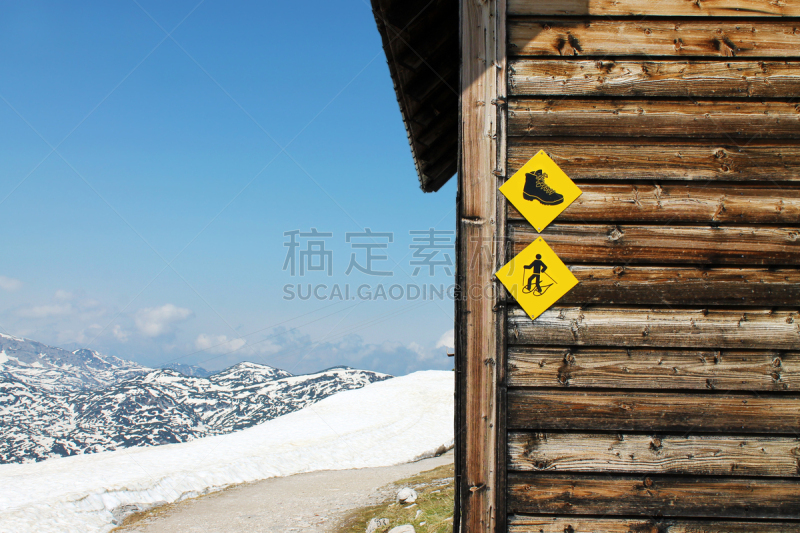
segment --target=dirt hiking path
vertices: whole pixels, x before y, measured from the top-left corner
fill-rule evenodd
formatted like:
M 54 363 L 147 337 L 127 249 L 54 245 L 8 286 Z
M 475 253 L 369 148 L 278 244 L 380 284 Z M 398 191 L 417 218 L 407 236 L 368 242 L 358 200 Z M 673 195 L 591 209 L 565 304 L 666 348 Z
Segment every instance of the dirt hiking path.
M 453 462 L 452 450 L 442 456 L 397 466 L 349 470 L 315 472 L 239 485 L 222 491 L 157 509 L 139 521 L 115 529 L 113 533 L 285 533 L 295 531 L 314 533 L 329 533 L 347 511 L 377 503 L 391 493 L 384 487 L 390 483 Z

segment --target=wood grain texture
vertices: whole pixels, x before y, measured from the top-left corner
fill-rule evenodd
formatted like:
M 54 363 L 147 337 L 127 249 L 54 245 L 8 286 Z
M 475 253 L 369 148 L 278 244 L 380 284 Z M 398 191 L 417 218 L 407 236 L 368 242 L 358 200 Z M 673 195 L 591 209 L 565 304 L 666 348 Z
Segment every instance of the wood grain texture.
M 795 306 L 800 300 L 800 269 L 742 268 L 712 268 L 669 266 L 625 266 L 620 264 L 604 266 L 592 265 L 571 265 L 569 268 L 580 283 L 559 300 L 560 305 L 574 304 L 579 305 L 593 304 L 608 305 L 697 305 L 717 307 L 724 306 Z
M 550 18 L 546 19 L 509 19 L 509 54 L 520 56 L 599 56 L 604 58 L 615 56 L 684 57 L 769 57 L 792 58 L 800 57 L 800 30 L 797 23 L 791 20 L 727 21 L 714 20 L 694 21 L 682 21 L 653 19 L 635 20 Z
M 686 389 L 691 390 L 777 391 L 797 392 L 800 388 L 800 352 L 763 351 L 661 350 L 606 348 L 571 348 L 528 346 L 511 346 L 508 355 L 508 384 L 515 387 L 614 388 L 662 390 Z
M 498 131 L 498 92 L 506 77 L 504 69 L 494 67 L 505 63 L 505 0 L 488 0 L 484 2 L 460 2 L 461 37 L 460 132 L 459 199 L 457 209 L 457 283 L 460 287 L 491 286 L 498 261 L 496 211 L 499 204 L 495 173 L 498 157 L 498 138 L 506 134 Z M 498 329 L 493 298 L 470 298 L 467 290 L 463 292 L 465 298 L 456 300 L 455 334 L 456 342 L 456 372 L 461 396 L 455 431 L 458 450 L 455 529 L 462 532 L 493 533 L 498 530 L 498 505 L 506 491 L 498 485 L 505 479 L 498 469 L 498 414 L 497 365 L 484 364 L 487 358 L 496 361 L 498 357 Z
M 741 310 L 711 309 L 598 307 L 588 308 L 553 306 L 533 321 L 518 306 L 508 309 L 509 344 L 572 346 L 603 346 L 726 349 L 798 350 L 800 346 L 800 315 L 799 311 Z
M 673 533 L 800 533 L 800 524 L 793 522 L 755 522 L 716 520 L 689 520 L 651 519 L 645 518 L 635 519 L 589 518 L 577 516 L 535 516 L 515 515 L 510 518 L 509 533 Z
M 508 427 L 514 429 L 564 431 L 625 431 L 650 432 L 655 430 L 669 432 L 780 434 L 795 437 L 800 426 L 800 398 L 793 396 L 761 396 L 750 394 L 698 394 L 666 392 L 565 390 L 511 389 L 508 393 Z
M 572 222 L 633 223 L 638 222 L 672 224 L 685 223 L 712 224 L 777 224 L 800 225 L 800 188 L 786 185 L 765 184 L 760 185 L 729 183 L 716 184 L 632 182 L 600 183 L 589 181 L 580 181 L 576 183 L 583 193 L 558 216 L 558 222 Z M 508 216 L 509 220 L 525 220 L 518 211 L 510 205 Z
M 527 224 L 509 224 L 509 237 L 513 243 L 514 254 L 518 253 L 541 236 L 565 263 L 597 263 L 618 262 L 634 264 L 654 263 L 671 264 L 683 263 L 717 265 L 800 265 L 800 227 L 723 226 L 719 227 L 684 226 L 656 226 L 552 223 L 541 234 Z
M 583 476 L 536 473 L 510 473 L 509 478 L 509 510 L 513 513 L 533 513 L 613 516 L 618 515 L 636 515 L 674 517 L 752 518 L 767 519 L 795 518 L 800 513 L 800 483 L 796 480 L 774 479 L 686 478 L 652 476 Z
M 547 137 L 509 138 L 508 169 L 509 175 L 513 174 L 540 150 L 544 150 L 574 181 L 607 180 L 647 180 L 670 181 L 679 180 L 702 181 L 728 181 L 793 182 L 800 181 L 800 145 L 793 141 L 766 141 L 757 139 L 738 146 L 729 139 L 693 140 L 680 139 Z
M 668 0 L 649 1 L 642 0 L 510 0 L 508 6 L 509 16 L 578 16 L 585 15 L 596 16 L 697 17 L 722 16 L 727 17 L 739 16 L 746 17 L 800 16 L 800 7 L 795 2 L 756 0 L 704 0 L 700 1 Z
M 521 98 L 509 100 L 509 136 L 578 136 L 627 137 L 631 136 L 652 137 L 685 137 L 708 138 L 726 137 L 749 140 L 756 138 L 800 138 L 800 104 L 792 101 L 753 101 L 665 99 L 651 100 L 546 99 Z
M 642 61 L 598 59 L 594 60 L 579 60 L 519 59 L 511 62 L 509 69 L 509 94 L 521 96 L 617 96 L 675 97 L 679 96 L 702 97 L 752 97 L 791 98 L 800 93 L 800 61 L 742 61 L 730 62 L 693 60 L 665 61 L 650 60 Z
M 662 436 L 631 434 L 612 435 L 608 434 L 546 432 L 512 432 L 509 436 L 509 469 L 517 471 L 589 473 L 594 472 L 629 474 L 666 474 L 685 475 L 799 477 L 800 439 L 785 437 L 689 436 Z
M 495 365 L 497 417 L 493 428 L 497 433 L 495 444 L 495 467 L 497 472 L 495 480 L 494 513 L 495 518 L 494 525 L 496 532 L 506 532 L 508 527 L 507 523 L 508 517 L 506 501 L 507 491 L 507 443 L 508 433 L 506 425 L 507 385 L 507 323 L 506 308 L 502 303 L 507 296 L 502 284 L 495 281 L 494 307 L 495 315 L 494 321 L 496 345 L 494 367 Z M 507 0 L 499 0 L 497 22 L 497 45 L 494 69 L 497 76 L 496 125 L 496 155 L 495 170 L 491 173 L 497 177 L 496 186 L 502 185 L 507 175 L 507 117 L 507 106 L 501 103 L 507 99 L 508 59 L 506 51 L 507 31 L 505 12 L 507 8 Z M 501 268 L 508 261 L 507 220 L 507 202 L 503 194 L 496 194 L 495 221 L 495 271 Z

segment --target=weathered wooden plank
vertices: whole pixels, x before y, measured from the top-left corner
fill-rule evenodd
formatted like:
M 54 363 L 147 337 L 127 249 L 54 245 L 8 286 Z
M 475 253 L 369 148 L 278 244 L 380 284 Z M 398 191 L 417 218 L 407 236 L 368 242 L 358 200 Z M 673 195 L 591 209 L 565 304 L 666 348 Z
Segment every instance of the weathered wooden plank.
M 605 307 L 587 308 L 555 306 L 546 311 L 535 320 L 531 319 L 517 306 L 508 309 L 509 344 L 572 346 L 666 347 L 685 348 L 794 350 L 800 349 L 800 312 L 794 311 L 658 308 L 625 308 Z
M 493 427 L 497 434 L 495 441 L 495 466 L 496 470 L 494 503 L 495 532 L 506 532 L 508 528 L 507 497 L 507 440 L 508 436 L 506 411 L 507 399 L 507 331 L 506 307 L 501 305 L 507 294 L 501 283 L 495 281 L 495 316 L 494 320 L 496 345 L 494 365 L 495 366 L 497 415 Z M 507 99 L 508 89 L 508 57 L 506 52 L 507 28 L 505 13 L 507 9 L 507 0 L 499 0 L 498 9 L 500 13 L 497 25 L 497 55 L 494 60 L 497 83 L 497 97 L 496 104 Z M 508 261 L 507 222 L 507 202 L 503 194 L 497 194 L 495 212 L 495 271 L 501 268 Z M 496 105 L 497 143 L 495 168 L 492 173 L 497 179 L 495 186 L 499 186 L 507 175 L 507 105 Z
M 498 264 L 496 211 L 499 204 L 496 179 L 493 172 L 497 167 L 499 137 L 505 136 L 505 131 L 497 132 L 498 118 L 503 111 L 498 105 L 499 87 L 505 87 L 505 0 L 488 0 L 480 3 L 460 2 L 461 63 L 459 140 L 460 144 L 458 222 L 456 283 L 461 287 L 487 287 L 495 283 L 492 278 Z M 457 423 L 458 473 L 455 520 L 460 530 L 478 533 L 495 533 L 498 522 L 498 503 L 506 490 L 500 485 L 506 477 L 498 471 L 498 416 L 497 365 L 486 365 L 485 358 L 498 359 L 498 326 L 493 299 L 471 297 L 468 291 L 463 291 L 465 298 L 456 299 L 456 369 L 460 398 Z M 486 69 L 486 63 L 502 67 Z M 469 490 L 480 485 L 484 490 Z
M 618 138 L 535 137 L 523 138 L 509 138 L 508 173 L 513 174 L 540 150 L 545 150 L 573 180 L 638 180 L 763 181 L 773 182 L 800 181 L 800 144 L 793 141 L 765 141 L 757 139 L 739 146 L 726 139 L 688 141 L 671 139 Z
M 510 473 L 509 478 L 509 511 L 513 513 L 569 514 L 578 515 L 636 515 L 674 517 L 752 518 L 769 519 L 796 518 L 800 513 L 800 484 L 797 480 L 775 479 L 683 478 L 653 476 L 611 476 L 607 475 L 585 476 L 533 473 Z
M 792 58 L 800 56 L 800 32 L 796 21 L 788 20 L 732 21 L 726 20 L 682 21 L 653 19 L 635 20 L 549 18 L 545 19 L 510 19 L 509 24 L 509 54 L 523 56 L 627 56 L 638 55 L 651 56 L 766 57 Z
M 513 389 L 508 392 L 508 427 L 512 429 L 582 431 L 628 431 L 649 432 L 656 429 L 667 432 L 784 434 L 795 437 L 800 426 L 800 398 L 793 396 L 761 396 L 749 394 L 699 394 L 664 392 L 567 390 Z
M 514 254 L 518 253 L 539 237 L 543 237 L 565 263 L 595 263 L 618 262 L 635 264 L 650 263 L 674 264 L 679 263 L 733 265 L 800 265 L 800 227 L 731 226 L 711 227 L 685 226 L 657 226 L 582 224 L 552 224 L 539 234 L 532 226 L 521 224 L 509 224 L 509 236 L 513 243 Z
M 577 181 L 582 193 L 558 218 L 559 222 L 622 222 L 725 224 L 800 224 L 800 188 L 783 185 L 717 184 L 631 182 L 625 183 L 604 183 Z M 513 206 L 509 206 L 508 220 L 525 220 Z
M 617 304 L 650 305 L 755 306 L 771 307 L 780 306 L 795 306 L 800 300 L 800 269 L 734 268 L 711 268 L 668 266 L 625 266 L 620 264 L 604 266 L 592 265 L 571 265 L 570 269 L 580 283 L 558 301 L 563 305 L 570 304 L 584 305 L 589 304 L 613 305 Z
M 800 61 L 742 61 L 730 62 L 693 60 L 667 61 L 650 60 L 644 61 L 618 60 L 576 60 L 522 59 L 511 61 L 509 69 L 509 87 L 511 95 L 530 96 L 619 96 L 674 97 L 678 96 L 705 97 L 752 97 L 791 98 L 800 93 Z
M 623 136 L 716 138 L 722 136 L 750 140 L 754 138 L 800 138 L 800 104 L 790 101 L 751 101 L 666 99 L 654 100 L 543 99 L 523 98 L 509 100 L 509 136 L 561 136 L 565 135 L 615 137 Z
M 552 517 L 517 515 L 510 517 L 509 533 L 675 533 L 800 533 L 800 524 L 793 522 L 752 522 L 716 520 L 700 520 L 638 519 L 590 518 L 575 516 L 556 516 Z
M 508 353 L 508 386 L 529 387 L 552 387 L 658 389 L 730 390 L 757 391 L 797 391 L 800 387 L 800 352 L 761 352 L 694 350 L 663 350 L 600 348 L 568 348 L 525 346 L 510 346 Z
M 759 0 L 705 0 L 699 1 L 673 0 L 661 0 L 655 1 L 639 0 L 510 0 L 508 6 L 509 15 L 534 16 L 579 16 L 583 15 L 598 16 L 695 17 L 722 16 L 760 17 L 781 16 L 800 16 L 800 6 L 794 2 Z
M 800 439 L 787 437 L 685 436 L 660 436 L 633 434 L 549 433 L 512 432 L 509 436 L 509 469 L 519 471 L 565 472 L 599 472 L 629 474 L 664 474 L 689 475 L 799 477 Z

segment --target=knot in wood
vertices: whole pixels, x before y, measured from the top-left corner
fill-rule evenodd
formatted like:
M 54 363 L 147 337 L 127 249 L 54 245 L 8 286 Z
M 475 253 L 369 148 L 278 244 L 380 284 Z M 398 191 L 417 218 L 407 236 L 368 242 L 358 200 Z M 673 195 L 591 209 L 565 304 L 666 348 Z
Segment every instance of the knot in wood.
M 608 234 L 608 239 L 613 242 L 615 242 L 619 240 L 624 236 L 624 232 L 622 232 L 618 226 L 614 226 Z

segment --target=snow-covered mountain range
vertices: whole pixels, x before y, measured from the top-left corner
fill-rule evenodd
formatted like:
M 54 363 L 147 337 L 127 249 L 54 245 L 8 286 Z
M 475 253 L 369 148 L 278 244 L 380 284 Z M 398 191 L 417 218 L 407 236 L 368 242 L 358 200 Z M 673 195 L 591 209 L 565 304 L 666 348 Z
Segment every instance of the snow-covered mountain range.
M 43 391 L 52 392 L 73 392 L 78 390 L 103 388 L 148 372 L 150 369 L 129 361 L 123 360 L 113 356 L 105 356 L 93 351 L 82 349 L 71 352 L 63 349 L 49 346 L 31 340 L 0 334 L 0 371 L 12 374 L 19 381 Z
M 194 375 L 186 375 L 173 369 L 153 369 L 88 350 L 68 351 L 25 339 L 0 334 L 0 463 L 31 462 L 61 456 L 76 455 L 136 446 L 147 446 L 188 441 L 200 437 L 230 433 L 300 409 L 340 391 L 360 388 L 370 383 L 389 379 L 389 375 L 342 367 L 299 376 L 266 365 L 244 362 L 207 377 L 205 369 L 184 365 L 172 367 Z
M 143 509 L 208 493 L 234 484 L 305 472 L 388 466 L 407 462 L 437 454 L 452 446 L 454 431 L 454 373 L 447 371 L 424 371 L 371 384 L 357 390 L 343 391 L 305 408 L 241 431 L 163 446 L 129 448 L 107 453 L 82 455 L 35 463 L 0 465 L 0 533 L 107 533 L 132 509 Z

